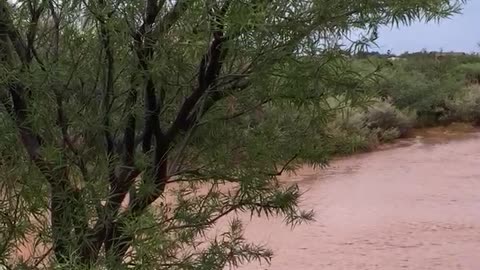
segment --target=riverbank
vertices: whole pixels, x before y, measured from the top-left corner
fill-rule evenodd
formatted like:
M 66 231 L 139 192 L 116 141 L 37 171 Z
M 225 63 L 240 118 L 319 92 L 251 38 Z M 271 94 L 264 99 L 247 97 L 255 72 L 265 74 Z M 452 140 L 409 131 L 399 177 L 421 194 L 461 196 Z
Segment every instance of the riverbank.
M 404 138 L 399 138 L 394 140 L 390 142 L 380 144 L 369 151 L 365 152 L 371 152 L 391 149 L 401 147 L 409 146 L 417 142 L 421 141 L 424 143 L 428 143 L 432 144 L 439 143 L 443 143 L 447 142 L 451 140 L 458 140 L 467 139 L 476 136 L 476 133 L 480 132 L 480 128 L 468 123 L 455 122 L 450 124 L 424 128 L 416 128 L 411 130 L 408 135 Z

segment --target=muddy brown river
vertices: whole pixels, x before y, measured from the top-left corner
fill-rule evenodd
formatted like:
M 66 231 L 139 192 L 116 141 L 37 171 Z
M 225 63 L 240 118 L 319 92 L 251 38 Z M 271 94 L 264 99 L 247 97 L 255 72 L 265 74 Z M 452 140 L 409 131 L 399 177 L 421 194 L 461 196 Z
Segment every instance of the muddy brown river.
M 254 263 L 241 267 L 242 270 L 370 270 L 378 269 L 385 270 L 411 269 L 416 270 L 476 270 L 480 269 L 480 132 L 472 133 L 469 127 L 458 126 L 453 128 L 435 128 L 416 132 L 413 139 L 399 141 L 393 145 L 383 146 L 381 150 L 339 159 L 332 162 L 329 168 L 320 170 L 304 167 L 294 175 L 283 176 L 283 182 L 297 182 L 305 193 L 302 207 L 316 210 L 316 222 L 298 226 L 294 230 L 282 224 L 280 219 L 245 219 L 248 240 L 270 246 L 276 255 L 270 265 Z M 19 254 L 28 257 L 31 251 L 22 248 Z
M 286 181 L 296 181 L 305 192 L 303 206 L 316 211 L 316 222 L 296 227 L 293 231 L 278 220 L 247 220 L 247 237 L 251 240 L 268 245 L 276 253 L 270 265 L 253 263 L 240 268 L 246 270 L 266 269 L 285 270 L 297 269 L 304 270 L 341 270 L 404 269 L 427 270 L 480 269 L 480 135 L 475 133 L 453 138 L 445 131 L 438 135 L 401 141 L 397 146 L 375 152 L 357 155 L 334 161 L 328 169 L 316 170 L 305 167 L 292 176 L 286 176 Z

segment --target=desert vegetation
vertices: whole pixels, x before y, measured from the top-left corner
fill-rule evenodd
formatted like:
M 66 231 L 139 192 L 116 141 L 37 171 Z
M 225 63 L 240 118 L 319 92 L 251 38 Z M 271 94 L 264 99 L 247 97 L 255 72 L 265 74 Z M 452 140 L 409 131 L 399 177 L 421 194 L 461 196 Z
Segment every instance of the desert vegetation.
M 340 111 L 335 120 L 330 123 L 331 136 L 337 138 L 336 145 L 338 154 L 346 154 L 374 149 L 378 144 L 388 142 L 398 138 L 406 137 L 413 128 L 417 128 L 450 124 L 454 122 L 463 122 L 475 125 L 479 124 L 478 106 L 480 91 L 480 86 L 477 78 L 480 74 L 480 57 L 475 54 L 453 54 L 443 53 L 443 57 L 438 59 L 438 52 L 419 52 L 399 56 L 385 55 L 378 53 L 363 54 L 356 56 L 353 61 L 357 71 L 366 74 L 376 71 L 376 78 L 370 82 L 369 86 L 374 94 L 365 107 L 354 107 L 348 106 Z
M 287 224 L 293 226 L 313 219 L 313 212 L 299 207 L 301 193 L 297 186 L 279 183 L 278 176 L 303 164 L 326 166 L 331 157 L 374 148 L 377 144 L 405 136 L 415 126 L 444 124 L 453 121 L 478 122 L 477 56 L 437 58 L 430 55 L 406 56 L 397 61 L 377 56 L 359 56 L 376 40 L 379 26 L 442 19 L 461 11 L 462 1 L 437 0 L 381 1 L 347 1 L 311 0 L 307 1 L 163 0 L 130 1 L 114 0 L 24 0 L 12 2 L 0 0 L 0 175 L 0 259 L 7 268 L 112 269 L 222 269 L 255 260 L 269 261 L 273 254 L 267 247 L 249 242 L 243 237 L 242 223 L 234 217 L 221 234 L 211 237 L 208 230 L 221 219 L 241 212 L 265 217 L 282 216 Z M 18 248 L 26 244 L 36 252 L 24 258 L 18 256 Z M 353 30 L 362 32 L 358 39 L 345 44 L 345 39 Z

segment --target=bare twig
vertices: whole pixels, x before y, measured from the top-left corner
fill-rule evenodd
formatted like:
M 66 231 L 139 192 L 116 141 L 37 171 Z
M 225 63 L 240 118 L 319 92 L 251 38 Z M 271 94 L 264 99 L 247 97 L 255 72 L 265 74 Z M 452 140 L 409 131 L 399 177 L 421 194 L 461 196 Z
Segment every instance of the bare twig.
M 281 170 L 277 172 L 272 174 L 272 173 L 267 174 L 270 176 L 279 176 L 283 174 L 283 173 L 289 165 L 291 163 L 298 157 L 298 154 L 295 154 L 294 156 L 287 161 L 281 169 Z

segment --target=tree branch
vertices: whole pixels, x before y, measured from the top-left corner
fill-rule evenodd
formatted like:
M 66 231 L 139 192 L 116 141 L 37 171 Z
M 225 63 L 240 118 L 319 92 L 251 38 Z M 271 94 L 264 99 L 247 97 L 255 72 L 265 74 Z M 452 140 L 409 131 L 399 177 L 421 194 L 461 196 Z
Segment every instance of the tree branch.
M 144 181 L 153 181 L 154 186 L 152 191 L 143 196 L 136 196 L 130 205 L 129 213 L 135 215 L 142 212 L 163 193 L 168 179 L 167 167 L 167 156 L 170 144 L 174 136 L 165 136 L 160 128 L 160 123 L 158 117 L 159 107 L 156 102 L 155 91 L 155 87 L 148 68 L 148 61 L 153 57 L 153 49 L 154 39 L 144 39 L 142 47 L 141 36 L 138 31 L 134 38 L 136 45 L 139 62 L 146 76 L 146 97 L 145 106 L 146 116 L 143 145 L 144 152 L 150 151 L 151 137 L 155 137 L 155 146 L 153 167 L 144 176 Z M 223 37 L 223 32 L 219 30 L 214 32 L 214 39 L 207 54 L 204 57 L 200 66 L 199 85 L 192 95 L 185 102 L 174 125 L 173 133 L 169 131 L 170 135 L 177 132 L 177 128 L 181 127 L 181 123 L 187 119 L 189 113 L 207 90 L 214 82 L 220 71 L 223 52 L 221 44 L 226 40 Z M 130 237 L 123 234 L 123 227 L 122 223 L 116 222 L 107 238 L 113 240 L 105 245 L 107 249 L 115 248 L 113 251 L 117 260 L 121 260 L 130 244 Z M 178 0 L 170 12 L 165 15 L 159 25 L 154 31 L 153 37 L 157 37 L 166 32 L 176 21 L 183 13 L 189 5 L 190 0 Z M 144 22 L 145 25 L 150 22 Z
M 190 115 L 202 97 L 209 91 L 211 86 L 213 86 L 220 72 L 222 65 L 222 61 L 225 56 L 223 49 L 223 44 L 225 40 L 223 37 L 223 32 L 218 32 L 214 33 L 214 38 L 207 53 L 203 57 L 199 67 L 198 85 L 190 96 L 185 99 L 178 113 L 176 118 L 167 133 L 167 139 L 172 140 L 177 136 L 180 131 L 185 131 L 189 126 L 189 119 Z
M 194 92 L 184 102 L 174 122 L 165 137 L 156 123 L 152 128 L 157 130 L 156 132 L 158 139 L 156 139 L 155 162 L 153 173 L 154 184 L 155 188 L 151 193 L 146 196 L 139 196 L 132 204 L 132 212 L 141 212 L 160 196 L 163 192 L 168 177 L 167 172 L 167 152 L 170 144 L 179 131 L 183 130 L 189 114 L 204 94 L 215 81 L 219 74 L 222 66 L 222 62 L 226 53 L 222 47 L 225 40 L 223 36 L 223 26 L 219 26 L 213 33 L 213 40 L 208 51 L 203 57 L 199 68 L 198 85 Z M 178 1 L 172 11 L 163 20 L 173 20 L 179 16 L 181 11 L 185 9 L 188 1 Z M 230 1 L 227 1 L 216 19 L 222 16 L 227 12 Z
M 242 207 L 244 205 L 233 205 L 226 210 L 220 213 L 216 216 L 204 222 L 191 224 L 188 224 L 173 226 L 168 227 L 163 230 L 164 234 L 170 231 L 189 228 L 200 228 L 210 226 L 214 224 L 221 218 L 238 209 Z
M 129 161 L 129 166 L 122 166 L 117 173 L 114 157 L 115 153 L 115 145 L 113 136 L 111 133 L 110 117 L 111 105 L 114 88 L 114 54 L 111 42 L 111 32 L 108 28 L 108 23 L 113 13 L 107 11 L 106 16 L 100 14 L 96 14 L 100 27 L 100 35 L 103 49 L 105 52 L 105 78 L 103 104 L 103 112 L 104 134 L 106 145 L 106 150 L 108 161 L 109 175 L 108 177 L 110 186 L 109 197 L 105 205 L 99 214 L 99 218 L 92 230 L 87 233 L 86 238 L 81 240 L 80 247 L 80 254 L 81 260 L 85 263 L 90 263 L 96 260 L 101 247 L 104 242 L 108 241 L 108 236 L 112 226 L 114 218 L 133 180 L 139 174 L 133 168 L 133 152 L 130 151 L 130 147 L 132 128 L 134 133 L 135 118 L 133 118 L 133 128 L 129 119 L 124 134 L 125 150 L 124 152 L 126 156 L 123 161 Z M 130 92 L 127 103 L 131 104 L 136 101 L 136 90 L 133 89 L 134 93 Z M 107 5 L 104 0 L 99 0 L 99 4 L 105 12 Z
M 23 64 L 27 64 L 27 47 L 24 42 L 21 38 L 18 32 L 14 27 L 11 19 L 10 12 L 11 7 L 6 0 L 0 0 L 0 34 L 8 36 L 12 43 L 15 51 L 18 56 L 19 56 L 20 60 Z
M 267 174 L 270 176 L 278 176 L 282 175 L 284 171 L 285 171 L 289 164 L 293 162 L 298 156 L 298 154 L 295 154 L 294 156 L 287 161 L 281 169 L 281 170 L 277 172 L 272 174 L 273 173 Z
M 192 0 L 177 0 L 173 8 L 164 16 L 161 19 L 158 23 L 158 25 L 153 31 L 153 36 L 157 38 L 159 37 L 170 30 L 170 29 L 186 11 L 192 2 Z
M 104 114 L 104 133 L 106 144 L 107 155 L 109 160 L 113 159 L 114 151 L 114 140 L 110 130 L 110 119 L 109 115 L 111 106 L 111 99 L 113 94 L 114 66 L 114 60 L 113 49 L 111 43 L 111 34 L 107 27 L 105 20 L 101 20 L 100 23 L 100 34 L 103 48 L 105 52 L 105 59 L 104 59 L 106 67 L 105 75 L 104 96 L 103 100 Z M 104 3 L 104 0 L 100 0 L 100 3 Z M 110 179 L 111 183 L 114 179 Z
M 37 33 L 38 23 L 40 17 L 45 9 L 45 1 L 41 2 L 39 7 L 37 7 L 33 5 L 31 0 L 29 0 L 28 3 L 31 18 L 28 29 L 27 34 L 26 63 L 30 64 L 34 57 L 34 46 L 35 38 Z M 55 18 L 54 16 L 54 20 L 56 24 Z
M 155 165 L 154 164 L 153 176 L 155 187 L 151 194 L 141 197 L 137 197 L 137 200 L 132 203 L 132 212 L 141 212 L 162 194 L 166 184 L 167 178 L 167 155 L 168 147 L 178 131 L 182 129 L 189 114 L 203 95 L 215 81 L 220 72 L 222 61 L 225 54 L 222 49 L 222 45 L 224 41 L 222 29 L 221 28 L 213 33 L 214 38 L 207 53 L 203 58 L 200 65 L 200 70 L 198 80 L 198 86 L 191 96 L 186 99 L 181 108 L 174 123 L 165 137 L 159 127 L 158 112 L 155 121 L 151 126 L 152 133 L 156 134 Z M 149 149 L 148 134 L 148 126 L 145 128 L 144 151 Z M 153 99 L 154 95 L 149 96 L 147 91 L 147 99 L 146 104 L 151 106 L 150 111 L 153 107 L 155 100 Z M 172 12 L 180 5 L 186 5 L 187 1 L 178 1 Z M 147 80 L 147 87 L 149 82 Z
M 126 109 L 131 110 L 128 114 L 127 119 L 127 125 L 124 132 L 124 138 L 123 165 L 119 170 L 118 175 L 112 185 L 110 193 L 111 195 L 105 207 L 106 217 L 101 220 L 94 226 L 93 233 L 93 254 L 96 258 L 102 242 L 105 242 L 105 246 L 107 253 L 112 253 L 118 261 L 121 257 L 121 251 L 114 236 L 121 229 L 117 223 L 113 223 L 113 217 L 117 214 L 119 207 L 125 196 L 139 172 L 134 169 L 135 129 L 136 120 L 133 108 L 136 102 L 137 96 L 136 76 L 135 71 L 132 75 L 131 88 L 128 96 Z M 133 36 L 140 69 L 143 71 L 143 77 L 145 81 L 145 129 L 143 133 L 143 148 L 144 152 L 149 152 L 151 145 L 152 137 L 155 137 L 155 158 L 153 168 L 153 175 L 154 179 L 163 179 L 167 172 L 162 168 L 166 168 L 166 160 L 164 156 L 166 152 L 166 147 L 158 118 L 159 108 L 156 98 L 154 82 L 149 70 L 148 63 L 153 56 L 153 44 L 151 39 L 145 39 L 145 34 L 154 22 L 157 15 L 164 2 L 162 0 L 159 5 L 155 0 L 148 0 L 143 24 L 136 32 Z M 137 204 L 136 207 L 144 208 Z M 104 48 L 108 52 L 108 46 Z M 88 249 L 85 254 L 88 254 Z

